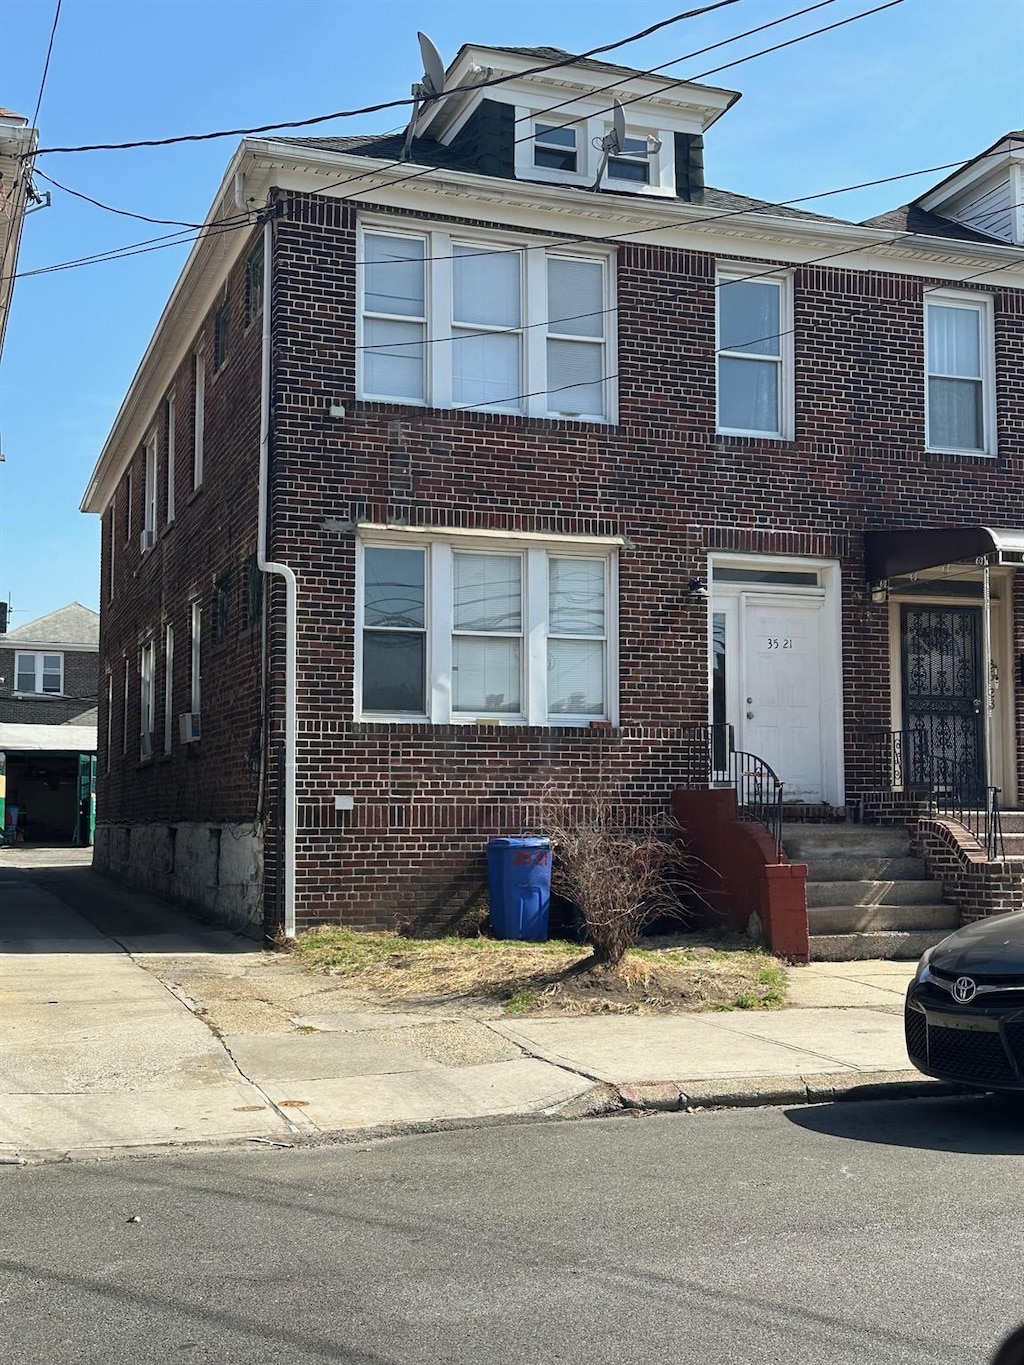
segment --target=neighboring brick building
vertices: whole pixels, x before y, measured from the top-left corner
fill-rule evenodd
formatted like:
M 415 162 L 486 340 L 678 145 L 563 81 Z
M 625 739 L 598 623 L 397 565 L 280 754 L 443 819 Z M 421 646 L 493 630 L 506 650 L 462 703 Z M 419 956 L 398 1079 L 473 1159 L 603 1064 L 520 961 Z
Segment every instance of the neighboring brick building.
M 664 808 L 686 762 L 695 723 L 729 724 L 805 804 L 840 806 L 877 785 L 878 733 L 925 726 L 937 749 L 977 765 L 981 569 L 931 545 L 901 562 L 906 533 L 929 527 L 1020 527 L 1024 430 L 1024 135 L 1012 134 L 906 210 L 866 224 L 843 222 L 705 187 L 702 137 L 739 96 L 540 50 L 465 48 L 450 67 L 447 99 L 424 107 L 410 163 L 399 163 L 401 138 L 246 140 L 230 163 L 209 222 L 258 206 L 250 227 L 208 234 L 194 248 L 98 463 L 82 507 L 103 517 L 98 866 L 244 923 L 439 926 L 455 922 L 478 893 L 487 835 L 530 826 L 543 784 L 614 789 L 624 803 Z M 991 541 L 992 659 L 1002 682 L 994 709 L 993 781 L 1016 803 L 1024 599 L 1009 563 L 1021 548 L 1007 532 Z M 627 133 L 593 193 L 613 82 L 627 109 Z M 474 62 L 506 81 L 475 89 Z M 865 531 L 882 572 L 866 578 Z M 258 532 L 265 463 L 266 543 Z
M 99 633 L 100 615 L 76 602 L 0 636 L 0 831 L 17 826 L 17 837 L 32 842 L 90 842 L 95 769 Z

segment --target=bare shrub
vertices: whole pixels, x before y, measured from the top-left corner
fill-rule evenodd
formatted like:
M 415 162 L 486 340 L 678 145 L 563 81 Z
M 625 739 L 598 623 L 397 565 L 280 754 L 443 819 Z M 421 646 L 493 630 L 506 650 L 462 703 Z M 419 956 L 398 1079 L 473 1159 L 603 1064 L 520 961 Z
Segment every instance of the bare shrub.
M 672 815 L 617 805 L 601 789 L 589 789 L 581 798 L 571 799 L 552 786 L 542 793 L 540 813 L 543 832 L 551 838 L 553 850 L 552 889 L 579 907 L 596 963 L 616 966 L 650 924 L 666 916 L 685 921 L 689 914 L 685 899 L 691 888 L 694 861 L 681 837 L 683 832 Z

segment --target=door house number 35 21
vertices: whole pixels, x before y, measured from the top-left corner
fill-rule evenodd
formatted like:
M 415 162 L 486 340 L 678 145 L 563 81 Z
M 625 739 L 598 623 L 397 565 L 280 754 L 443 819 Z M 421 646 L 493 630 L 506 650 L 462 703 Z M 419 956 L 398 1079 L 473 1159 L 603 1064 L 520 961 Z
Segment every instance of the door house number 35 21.
M 787 638 L 781 639 L 773 637 L 767 637 L 767 648 L 770 650 L 790 650 L 793 646 L 793 642 L 791 638 Z

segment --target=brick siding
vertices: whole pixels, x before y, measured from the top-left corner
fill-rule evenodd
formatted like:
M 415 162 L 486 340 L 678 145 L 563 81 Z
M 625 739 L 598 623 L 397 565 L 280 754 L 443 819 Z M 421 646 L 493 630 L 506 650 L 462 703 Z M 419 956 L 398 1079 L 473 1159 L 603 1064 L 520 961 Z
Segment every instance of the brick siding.
M 57 646 L 44 652 L 64 654 L 64 690 L 61 696 L 14 696 L 16 652 L 14 648 L 0 648 L 0 722 L 24 724 L 64 724 L 95 706 L 97 701 L 98 655 L 95 651 L 63 651 Z M 44 651 L 30 650 L 35 654 Z

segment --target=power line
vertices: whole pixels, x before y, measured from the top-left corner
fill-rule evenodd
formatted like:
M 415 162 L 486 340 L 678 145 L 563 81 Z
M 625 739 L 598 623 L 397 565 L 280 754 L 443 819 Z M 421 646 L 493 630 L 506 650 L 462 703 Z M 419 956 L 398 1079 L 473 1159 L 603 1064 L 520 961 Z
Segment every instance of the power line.
M 636 74 L 649 76 L 665 69 L 779 25 L 836 2 L 836 0 L 817 0 L 814 4 L 724 39 Z M 70 187 L 41 172 L 36 172 L 52 185 L 99 208 L 118 215 L 153 223 L 197 227 L 203 226 L 170 219 L 160 219 L 114 207 Z M 574 96 L 550 106 L 538 113 L 533 111 L 514 120 L 516 124 L 545 117 L 575 102 L 578 97 Z M 598 95 L 614 89 L 635 79 L 635 73 L 595 90 L 590 95 Z M 373 136 L 384 138 L 401 133 L 402 129 L 396 128 L 387 133 Z M 354 177 L 355 181 L 371 176 L 375 171 L 371 170 Z M 335 186 L 326 186 L 325 190 L 354 183 L 352 178 Z M 610 107 L 597 112 L 602 113 L 610 112 Z M 397 166 L 405 162 L 393 162 Z
M 62 0 L 57 0 L 55 12 L 44 64 L 37 101 L 31 124 L 33 128 L 38 127 L 38 119 L 49 69 L 51 56 L 56 32 L 61 10 Z
M 201 133 L 115 143 L 42 148 L 33 155 L 119 150 L 206 141 L 225 137 L 244 136 L 290 128 L 306 127 L 331 121 L 349 118 L 415 104 L 417 99 L 411 97 L 377 103 L 359 108 L 338 111 L 305 119 Z M 577 54 L 569 54 L 556 61 L 536 66 L 523 72 L 492 78 L 473 85 L 473 90 L 492 87 L 570 65 L 639 41 L 668 26 L 735 4 L 740 0 L 717 0 L 711 4 L 668 17 L 628 36 Z M 467 87 L 456 87 L 431 98 L 430 105 L 457 93 L 466 93 Z

